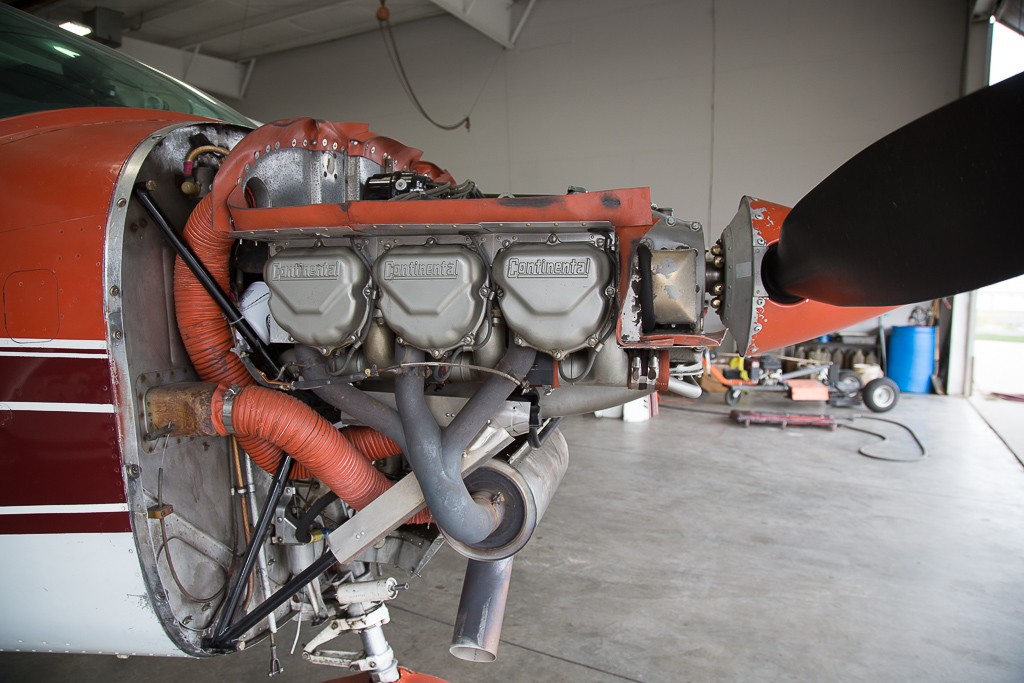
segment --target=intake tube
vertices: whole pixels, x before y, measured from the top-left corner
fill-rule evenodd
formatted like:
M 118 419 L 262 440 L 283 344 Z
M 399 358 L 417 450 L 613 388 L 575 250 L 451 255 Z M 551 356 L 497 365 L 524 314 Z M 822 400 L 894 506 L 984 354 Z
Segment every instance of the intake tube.
M 199 435 L 248 437 L 258 439 L 291 454 L 352 508 L 360 510 L 392 486 L 391 480 L 373 466 L 372 461 L 330 423 L 311 408 L 292 396 L 265 387 L 253 386 L 237 389 L 206 383 L 180 383 L 150 388 L 145 395 L 146 419 L 149 424 L 172 425 L 170 436 L 192 436 Z M 431 517 L 425 509 L 410 519 L 408 523 L 428 523 Z M 389 449 L 384 442 L 373 454 L 378 455 Z
M 514 556 L 491 562 L 472 559 L 468 561 L 450 649 L 452 655 L 465 661 L 490 662 L 496 660 L 506 605 Z
M 221 310 L 180 257 L 175 258 L 173 281 L 175 312 L 180 336 L 196 372 L 203 381 L 232 386 L 249 386 L 255 384 L 255 380 L 236 354 L 232 350 L 235 342 L 231 330 Z M 207 194 L 190 214 L 182 236 L 220 287 L 227 292 L 229 281 L 229 257 L 234 240 L 228 234 L 214 230 L 212 194 Z M 238 435 L 239 443 L 258 466 L 273 474 L 281 458 L 281 450 L 264 440 L 247 435 Z M 297 464 L 292 471 L 292 478 L 301 479 L 309 476 L 305 468 Z
M 211 417 L 214 428 L 222 437 L 232 433 L 259 438 L 289 453 L 354 509 L 360 510 L 391 487 L 391 482 L 329 422 L 302 402 L 283 393 L 257 386 L 245 387 L 233 394 L 222 385 L 215 390 L 211 402 Z M 428 511 L 420 511 L 409 523 L 426 523 L 430 520 Z M 225 417 L 230 417 L 230 425 L 225 425 Z M 225 400 L 230 402 L 226 409 Z

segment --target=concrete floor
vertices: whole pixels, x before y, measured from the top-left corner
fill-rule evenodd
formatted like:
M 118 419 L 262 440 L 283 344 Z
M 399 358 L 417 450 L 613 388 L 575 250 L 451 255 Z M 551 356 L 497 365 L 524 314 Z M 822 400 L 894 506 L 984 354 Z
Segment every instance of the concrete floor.
M 410 591 L 393 602 L 388 636 L 403 665 L 457 682 L 518 681 L 843 681 L 1024 682 L 1024 468 L 966 400 L 933 396 L 906 396 L 889 416 L 916 429 L 930 454 L 914 464 L 886 462 L 858 456 L 857 449 L 878 439 L 848 430 L 738 426 L 721 417 L 663 408 L 659 417 L 645 424 L 577 417 L 563 423 L 571 448 L 571 467 L 537 535 L 516 561 L 499 659 L 492 665 L 457 662 L 447 652 L 465 562 L 448 549 L 437 557 Z M 266 681 L 268 650 L 265 644 L 241 654 L 203 661 L 22 654 L 0 654 L 0 681 Z M 343 674 L 287 657 L 279 681 L 323 681 Z M 914 443 L 890 425 L 860 421 L 860 426 L 893 434 L 893 440 L 874 452 L 914 456 Z M 759 409 L 807 409 L 758 398 Z M 701 410 L 724 410 L 719 395 L 695 405 Z M 862 409 L 836 410 L 837 415 L 869 414 Z M 289 647 L 294 626 L 281 637 Z

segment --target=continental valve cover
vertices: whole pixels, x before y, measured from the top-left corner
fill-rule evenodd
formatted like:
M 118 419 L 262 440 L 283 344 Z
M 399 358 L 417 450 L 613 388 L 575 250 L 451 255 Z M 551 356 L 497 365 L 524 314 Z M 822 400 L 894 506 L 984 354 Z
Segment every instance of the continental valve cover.
M 379 307 L 386 323 L 407 343 L 432 353 L 435 357 L 448 350 L 476 342 L 474 335 L 484 320 L 487 298 L 485 265 L 479 256 L 464 247 L 453 245 L 432 245 L 428 246 L 401 246 L 390 249 L 374 262 L 374 278 L 381 291 Z
M 608 317 L 610 302 L 607 290 L 612 278 L 612 263 L 604 252 L 585 243 L 570 243 L 557 245 L 537 244 L 518 244 L 500 251 L 494 260 L 492 277 L 499 288 L 500 307 L 508 325 L 515 333 L 517 340 L 559 358 L 572 351 L 596 345 L 601 329 Z
M 283 249 L 268 260 L 264 270 L 264 278 L 272 293 L 269 304 L 273 319 L 297 341 L 305 344 L 331 349 L 346 346 L 357 340 L 361 329 L 367 320 L 370 308 L 367 295 L 369 278 L 368 268 L 354 252 L 346 247 Z

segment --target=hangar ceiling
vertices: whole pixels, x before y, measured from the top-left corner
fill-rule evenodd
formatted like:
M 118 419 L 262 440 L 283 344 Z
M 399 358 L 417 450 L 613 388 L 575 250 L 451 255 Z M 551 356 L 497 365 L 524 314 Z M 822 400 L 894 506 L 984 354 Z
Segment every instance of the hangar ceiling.
M 121 13 L 121 35 L 133 39 L 237 62 L 376 30 L 379 26 L 375 15 L 381 0 L 7 0 L 9 4 L 51 22 L 80 21 L 84 13 L 98 6 Z M 534 0 L 387 0 L 393 25 L 449 13 L 503 45 L 510 48 L 517 25 L 521 25 Z
M 240 100 L 244 97 L 254 64 L 260 57 L 378 30 L 377 12 L 382 0 L 4 0 L 8 4 L 55 24 L 71 21 L 94 27 L 92 37 L 118 48 L 126 54 L 169 75 L 217 95 Z M 511 48 L 537 0 L 386 0 L 392 26 L 449 13 L 502 46 Z

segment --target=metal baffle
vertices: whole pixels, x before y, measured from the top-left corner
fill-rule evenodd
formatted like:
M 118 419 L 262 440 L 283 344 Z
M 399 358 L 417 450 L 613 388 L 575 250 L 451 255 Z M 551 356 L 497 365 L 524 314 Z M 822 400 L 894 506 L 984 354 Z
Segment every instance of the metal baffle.
M 469 560 L 467 567 L 450 650 L 452 655 L 465 661 L 482 662 L 491 662 L 496 659 L 504 616 L 514 556 L 496 561 Z

